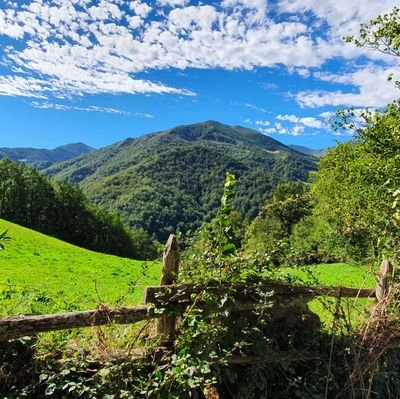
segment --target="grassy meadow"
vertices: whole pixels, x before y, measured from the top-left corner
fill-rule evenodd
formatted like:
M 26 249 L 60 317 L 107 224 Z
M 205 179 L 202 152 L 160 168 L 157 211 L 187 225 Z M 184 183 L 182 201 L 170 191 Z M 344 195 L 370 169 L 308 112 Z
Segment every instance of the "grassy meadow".
M 132 305 L 142 302 L 144 286 L 158 284 L 161 267 L 159 263 L 143 262 L 89 251 L 0 219 L 0 233 L 7 229 L 11 240 L 4 242 L 5 250 L 0 251 L 0 317 L 17 314 L 37 314 L 90 309 L 101 303 L 113 306 L 117 304 L 126 305 Z
M 322 264 L 297 268 L 282 268 L 282 276 L 288 276 L 300 284 L 302 282 L 314 285 L 341 286 L 359 288 L 374 288 L 376 284 L 375 274 L 378 269 L 378 265 L 374 271 L 369 267 L 363 264 L 356 264 L 335 263 L 331 264 Z M 342 298 L 340 301 L 340 313 L 353 327 L 368 318 L 371 307 L 374 305 L 375 301 L 364 298 Z M 333 324 L 333 315 L 335 312 L 337 304 L 337 299 L 325 297 L 317 297 L 308 303 L 310 310 L 317 314 L 327 329 L 331 329 Z
M 5 250 L 0 252 L 0 317 L 19 314 L 38 314 L 90 309 L 101 303 L 111 306 L 122 305 L 132 305 L 141 303 L 145 286 L 158 284 L 161 270 L 161 263 L 137 261 L 89 251 L 0 219 L 0 232 L 7 229 L 11 240 L 5 242 Z M 375 287 L 375 276 L 365 265 L 352 265 L 340 263 L 295 268 L 285 268 L 280 270 L 283 275 L 289 275 L 295 282 L 336 286 L 341 285 L 351 287 Z M 310 302 L 311 309 L 319 314 L 323 320 L 329 322 L 331 315 L 329 308 L 334 301 L 316 299 Z M 354 306 L 354 299 L 346 300 L 347 306 L 350 302 L 352 318 L 356 320 L 366 307 L 367 300 L 361 298 Z

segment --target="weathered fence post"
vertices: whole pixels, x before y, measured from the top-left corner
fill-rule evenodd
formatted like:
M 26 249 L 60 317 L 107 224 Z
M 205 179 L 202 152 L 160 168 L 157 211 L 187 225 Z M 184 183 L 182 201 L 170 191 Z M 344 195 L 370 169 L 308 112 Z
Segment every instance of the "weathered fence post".
M 387 260 L 385 260 L 381 263 L 380 268 L 376 289 L 376 297 L 378 301 L 380 301 L 389 293 L 391 284 L 391 280 L 393 276 L 393 272 L 394 270 L 393 265 Z
M 164 250 L 163 257 L 163 264 L 162 275 L 160 285 L 170 285 L 176 283 L 179 270 L 179 250 L 176 236 L 172 234 L 169 237 Z M 175 341 L 176 320 L 175 316 L 162 316 L 157 323 L 157 333 L 160 337 L 160 342 L 165 345 L 170 345 Z

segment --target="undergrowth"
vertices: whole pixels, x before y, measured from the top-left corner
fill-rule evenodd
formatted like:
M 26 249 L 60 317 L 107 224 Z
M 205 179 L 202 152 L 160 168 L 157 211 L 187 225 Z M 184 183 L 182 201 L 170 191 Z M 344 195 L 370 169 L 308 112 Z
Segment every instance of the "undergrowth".
M 221 399 L 226 398 L 249 399 L 271 398 L 282 399 L 345 399 L 400 398 L 400 360 L 398 342 L 400 337 L 399 316 L 399 289 L 395 284 L 389 295 L 374 308 L 368 320 L 360 327 L 353 326 L 341 297 L 329 304 L 332 316 L 330 328 L 321 329 L 320 319 L 311 312 L 303 300 L 274 300 L 272 292 L 264 289 L 258 274 L 270 266 L 255 258 L 244 257 L 240 252 L 230 218 L 232 207 L 234 177 L 228 174 L 220 211 L 215 219 L 197 236 L 184 257 L 178 282 L 201 284 L 204 288 L 192 295 L 191 304 L 180 318 L 176 340 L 173 347 L 160 349 L 150 325 L 144 324 L 123 353 L 110 350 L 107 340 L 107 329 L 96 329 L 97 335 L 92 344 L 96 350 L 89 351 L 71 347 L 68 341 L 60 341 L 58 351 L 55 347 L 38 355 L 38 343 L 35 339 L 11 341 L 0 345 L 0 391 L 4 398 L 76 398 Z M 283 275 L 271 268 L 266 275 L 271 279 Z M 245 292 L 238 282 L 253 286 L 251 292 Z M 249 294 L 253 300 L 252 306 L 247 306 Z

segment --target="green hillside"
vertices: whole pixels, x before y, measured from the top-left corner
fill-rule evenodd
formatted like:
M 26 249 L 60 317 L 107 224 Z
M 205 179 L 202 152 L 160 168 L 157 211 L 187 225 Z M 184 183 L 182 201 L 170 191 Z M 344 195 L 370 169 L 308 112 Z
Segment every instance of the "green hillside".
M 261 206 L 270 196 L 273 189 L 278 182 L 289 181 L 307 181 L 310 170 L 316 170 L 316 158 L 299 153 L 271 138 L 256 131 L 241 127 L 233 127 L 212 121 L 187 126 L 181 126 L 158 133 L 152 134 L 135 139 L 129 139 L 69 161 L 52 166 L 45 172 L 61 180 L 65 179 L 75 183 L 79 183 L 90 199 L 119 214 L 124 222 L 128 223 L 131 227 L 141 227 L 164 241 L 171 232 L 183 231 L 199 227 L 203 222 L 211 219 L 218 209 L 226 172 L 233 172 L 238 179 L 235 207 L 248 221 L 256 216 Z
M 0 316 L 22 313 L 49 313 L 62 311 L 81 310 L 93 308 L 100 302 L 110 305 L 115 305 L 119 299 L 121 304 L 130 305 L 141 302 L 143 295 L 143 290 L 146 285 L 158 284 L 160 272 L 160 265 L 107 255 L 97 253 L 77 247 L 0 219 L 0 232 L 7 230 L 11 240 L 4 242 L 5 250 L 0 251 Z

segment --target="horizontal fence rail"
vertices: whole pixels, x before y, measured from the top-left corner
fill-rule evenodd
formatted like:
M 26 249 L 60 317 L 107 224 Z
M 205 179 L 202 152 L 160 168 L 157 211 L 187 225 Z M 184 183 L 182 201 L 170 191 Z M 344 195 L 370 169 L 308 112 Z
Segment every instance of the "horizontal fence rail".
M 72 312 L 60 314 L 36 315 L 25 315 L 9 317 L 0 319 L 0 340 L 4 340 L 38 334 L 36 333 L 83 327 L 88 327 L 112 324 L 129 324 L 148 319 L 157 317 L 158 315 L 153 313 L 153 309 L 144 305 L 126 308 L 112 309 L 101 308 L 87 311 Z
M 235 303 L 226 304 L 234 311 L 250 310 L 258 306 L 261 298 L 268 302 L 280 302 L 292 299 L 300 299 L 306 302 L 317 296 L 325 296 L 341 298 L 376 298 L 381 301 L 390 291 L 394 271 L 390 262 L 384 261 L 381 266 L 376 289 L 361 289 L 349 287 L 311 286 L 301 286 L 281 283 L 274 281 L 264 280 L 253 282 L 230 284 L 192 284 L 176 285 L 179 268 L 179 252 L 176 237 L 172 234 L 168 240 L 164 251 L 163 262 L 163 270 L 160 286 L 145 287 L 145 303 L 150 304 L 137 306 L 111 309 L 104 305 L 100 305 L 94 310 L 44 315 L 22 315 L 0 318 L 0 341 L 4 341 L 25 336 L 30 336 L 45 332 L 76 328 L 116 324 L 130 324 L 145 320 L 158 319 L 157 332 L 161 342 L 167 345 L 174 341 L 176 325 L 176 316 L 182 313 L 194 300 L 202 307 L 202 293 L 224 296 L 227 293 L 231 293 Z
M 223 284 L 215 286 L 191 284 L 181 285 L 151 286 L 146 287 L 145 292 L 145 302 L 156 304 L 169 303 L 190 302 L 194 296 L 206 291 L 211 294 L 224 294 L 229 292 L 233 292 L 233 297 L 252 302 L 258 301 L 260 297 L 264 294 L 270 293 L 271 297 L 283 297 L 292 298 L 299 297 L 312 299 L 316 296 L 366 298 L 375 297 L 375 289 L 363 289 L 347 287 L 315 286 L 317 287 L 305 286 L 299 286 L 274 282 L 267 282 L 269 283 L 257 284 L 242 283 L 232 284 Z
M 171 285 L 147 287 L 145 293 L 145 302 L 157 305 L 166 305 L 165 310 L 175 313 L 183 312 L 187 305 L 193 303 L 193 295 L 198 295 L 207 289 L 207 293 L 221 294 L 221 296 L 229 290 L 233 290 L 238 293 L 238 299 L 247 303 L 238 305 L 238 310 L 255 308 L 253 302 L 257 302 L 260 293 L 270 293 L 268 300 L 287 298 L 300 298 L 311 299 L 316 296 L 346 297 L 363 298 L 374 297 L 375 289 L 362 289 L 343 287 L 315 287 L 293 286 L 288 284 L 270 283 L 266 285 L 247 285 L 243 283 L 227 286 L 209 287 L 198 285 Z M 118 308 L 112 309 L 102 306 L 94 310 L 44 315 L 24 315 L 8 317 L 0 319 L 0 340 L 4 340 L 37 334 L 37 333 L 67 329 L 115 324 L 130 324 L 145 320 L 154 319 L 167 316 L 154 307 L 146 305 L 140 305 L 134 307 Z

